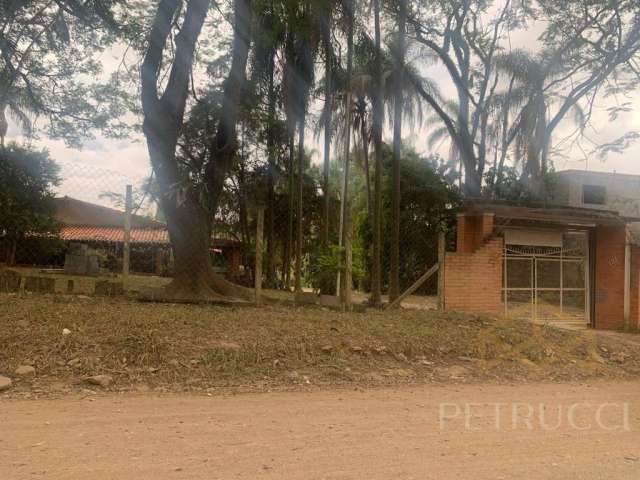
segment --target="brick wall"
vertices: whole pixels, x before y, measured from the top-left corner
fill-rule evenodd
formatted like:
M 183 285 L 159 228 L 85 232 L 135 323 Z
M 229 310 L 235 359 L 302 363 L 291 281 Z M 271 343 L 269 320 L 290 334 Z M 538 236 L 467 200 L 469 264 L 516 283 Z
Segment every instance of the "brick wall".
M 502 295 L 502 272 L 503 238 L 490 238 L 472 252 L 450 252 L 446 254 L 445 263 L 445 309 L 450 310 L 455 310 L 471 312 L 499 314 L 503 312 Z
M 626 228 L 622 225 L 612 227 L 597 227 L 596 232 L 595 285 L 595 329 L 618 329 L 624 327 L 624 277 Z M 633 295 L 632 288 L 632 303 L 637 294 Z
M 457 252 L 466 253 L 472 252 L 481 245 L 488 238 L 492 235 L 494 226 L 494 213 L 486 213 L 479 215 L 460 213 L 457 217 Z
M 631 309 L 630 328 L 636 330 L 640 329 L 640 247 L 636 246 L 632 246 L 631 251 Z

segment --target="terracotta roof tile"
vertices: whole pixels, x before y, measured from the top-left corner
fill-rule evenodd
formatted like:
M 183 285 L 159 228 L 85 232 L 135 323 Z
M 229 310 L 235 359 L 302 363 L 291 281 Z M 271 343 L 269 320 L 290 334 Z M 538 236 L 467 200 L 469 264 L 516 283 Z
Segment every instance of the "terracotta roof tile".
M 61 230 L 60 235 L 63 240 L 70 241 L 82 241 L 105 242 L 122 243 L 124 240 L 124 229 L 116 227 L 75 226 L 64 226 Z M 168 230 L 164 229 L 149 229 L 133 228 L 131 231 L 131 243 L 136 244 L 156 244 L 165 245 L 169 244 Z

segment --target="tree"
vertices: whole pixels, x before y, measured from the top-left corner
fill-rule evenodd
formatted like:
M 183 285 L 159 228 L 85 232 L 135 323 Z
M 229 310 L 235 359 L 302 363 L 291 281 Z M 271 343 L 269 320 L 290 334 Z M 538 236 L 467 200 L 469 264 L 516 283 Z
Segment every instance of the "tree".
M 457 94 L 455 115 L 446 107 L 447 101 L 441 98 L 437 92 L 421 89 L 422 97 L 440 118 L 453 143 L 464 167 L 465 193 L 472 197 L 480 197 L 482 180 L 487 161 L 490 108 L 500 79 L 496 72 L 494 59 L 501 49 L 501 42 L 507 33 L 523 23 L 530 14 L 528 1 L 517 5 L 509 0 L 505 1 L 492 19 L 490 12 L 493 3 L 480 0 L 465 0 L 457 1 L 439 0 L 437 6 L 429 5 L 429 11 L 439 12 L 427 17 L 412 15 L 410 20 L 417 42 L 432 52 L 445 68 Z
M 121 134 L 125 126 L 119 119 L 125 111 L 121 95 L 115 84 L 93 80 L 101 76 L 101 64 L 95 57 L 114 41 L 117 28 L 113 10 L 124 0 L 105 0 L 98 2 L 81 2 L 74 0 L 13 0 L 0 2 L 0 143 L 4 144 L 8 125 L 7 114 L 18 124 L 27 136 L 36 132 L 35 118 L 46 120 L 40 129 L 49 137 L 63 139 L 68 145 L 77 146 L 96 129 L 112 134 Z
M 53 216 L 55 212 L 54 200 L 55 196 L 54 187 L 59 185 L 58 167 L 45 150 L 39 151 L 12 143 L 0 149 L 0 242 L 4 247 L 4 259 L 10 266 L 15 263 L 17 245 L 28 237 L 54 236 L 58 231 L 59 227 Z
M 443 229 L 451 234 L 454 230 L 455 218 L 454 213 L 460 205 L 461 201 L 458 188 L 447 180 L 448 165 L 437 156 L 421 156 L 412 148 L 403 148 L 403 155 L 401 161 L 401 188 L 402 192 L 400 214 L 400 249 L 402 253 L 399 264 L 399 286 L 404 290 L 413 283 L 431 266 L 437 262 L 438 233 Z M 383 203 L 387 219 L 391 218 L 393 187 L 392 182 L 385 182 L 387 187 L 383 193 Z M 385 166 L 385 174 L 389 177 L 393 175 L 392 155 L 387 148 Z M 388 237 L 385 242 L 389 243 L 394 240 Z M 386 252 L 393 252 L 388 247 Z
M 389 298 L 392 302 L 400 295 L 399 274 L 400 250 L 400 210 L 401 192 L 400 163 L 402 143 L 403 90 L 396 87 L 394 103 L 393 132 L 392 203 L 391 219 L 392 217 L 391 234 L 390 273 Z M 395 50 L 393 56 L 395 63 L 394 73 L 396 86 L 402 85 L 406 50 L 405 43 L 407 12 L 407 0 L 398 0 L 398 16 L 397 39 L 394 43 Z
M 437 2 L 436 14 L 410 16 L 410 22 L 417 42 L 430 50 L 445 68 L 457 92 L 455 115 L 447 106 L 447 101 L 428 91 L 422 92 L 422 96 L 438 115 L 464 167 L 465 193 L 471 197 L 480 196 L 483 178 L 493 149 L 494 164 L 502 167 L 515 141 L 516 161 L 524 169 L 524 176 L 535 189 L 549 167 L 554 132 L 568 114 L 576 113 L 580 128 L 575 132 L 580 135 L 589 120 L 595 97 L 604 90 L 610 94 L 627 87 L 629 75 L 637 78 L 638 70 L 635 66 L 640 46 L 640 18 L 638 4 L 631 0 L 608 1 L 604 0 L 557 2 L 553 0 L 541 0 L 537 3 L 504 1 L 498 10 L 489 2 L 474 0 L 448 1 Z M 521 72 L 502 67 L 500 58 L 505 56 L 504 40 L 509 32 L 525 26 L 531 17 L 545 23 L 545 30 L 541 37 L 544 46 L 537 56 L 529 55 L 530 61 L 517 65 Z M 506 85 L 508 90 L 500 92 L 499 88 Z M 434 12 L 433 5 L 428 4 L 429 12 Z M 581 109 L 586 113 L 579 119 Z M 520 54 L 514 51 L 512 59 Z
M 374 90 L 372 100 L 373 117 L 372 122 L 372 133 L 374 148 L 375 165 L 374 180 L 373 231 L 372 278 L 372 295 L 371 300 L 373 305 L 377 306 L 381 305 L 381 294 L 382 272 L 381 258 L 382 250 L 382 180 L 383 158 L 382 131 L 384 118 L 383 93 L 382 55 L 381 38 L 380 9 L 380 0 L 373 0 L 374 20 Z
M 351 88 L 353 64 L 353 58 L 355 14 L 354 10 L 355 6 L 353 0 L 348 0 L 344 2 L 344 13 L 346 25 L 347 45 L 347 59 L 345 83 L 346 87 L 344 99 L 345 122 L 344 151 L 343 183 L 341 194 L 341 206 L 339 228 L 339 247 L 344 247 L 347 243 L 347 236 L 351 235 L 349 231 L 350 226 L 349 181 L 350 159 L 350 146 L 352 103 L 351 92 Z M 337 286 L 338 294 L 341 294 L 341 274 L 339 273 L 337 279 Z M 340 265 L 344 265 L 343 261 Z
M 397 92 L 401 92 L 403 105 L 402 116 L 411 123 L 422 123 L 422 101 L 419 88 L 430 90 L 434 89 L 432 82 L 422 76 L 414 65 L 407 62 L 403 63 L 403 74 L 401 80 L 394 74 L 395 62 L 393 54 L 397 51 L 392 44 L 387 48 L 382 49 L 382 36 L 379 28 L 376 46 L 376 39 L 370 39 L 366 33 L 361 31 L 358 36 L 358 41 L 354 46 L 354 65 L 351 83 L 347 84 L 345 71 L 339 71 L 333 78 L 333 96 L 341 101 L 335 101 L 333 114 L 334 124 L 333 129 L 340 138 L 346 138 L 346 99 L 348 92 L 352 92 L 354 99 L 349 105 L 354 141 L 359 135 L 359 143 L 362 154 L 362 165 L 364 172 L 364 180 L 367 187 L 367 208 L 369 220 L 373 226 L 376 220 L 376 196 L 381 190 L 381 186 L 376 187 L 375 183 L 381 179 L 374 174 L 374 187 L 370 185 L 371 173 L 368 159 L 369 145 L 373 139 L 376 161 L 381 160 L 382 130 L 385 117 L 385 104 L 389 112 L 389 117 L 393 116 L 394 104 Z M 321 125 L 325 125 L 327 113 L 324 108 L 320 120 Z M 379 61 L 379 75 L 376 68 Z M 383 171 L 377 165 L 377 172 Z M 371 117 L 371 129 L 368 125 Z
M 323 185 L 324 203 L 322 233 L 321 241 L 325 249 L 328 245 L 329 241 L 329 226 L 330 198 L 329 185 L 330 165 L 332 134 L 332 114 L 334 101 L 333 96 L 333 89 L 336 60 L 331 37 L 332 33 L 333 10 L 335 6 L 333 1 L 328 0 L 321 5 L 325 8 L 319 14 L 320 24 L 321 41 L 324 55 L 324 99 L 322 116 L 320 123 L 324 131 L 323 166 Z
M 262 120 L 256 129 L 264 131 L 266 153 L 268 161 L 265 221 L 266 235 L 266 283 L 270 288 L 276 285 L 276 267 L 275 258 L 276 236 L 276 204 L 276 174 L 278 170 L 278 161 L 283 156 L 282 147 L 286 143 L 285 126 L 278 116 L 278 105 L 282 91 L 277 84 L 278 74 L 278 53 L 282 49 L 286 34 L 285 9 L 283 3 L 270 0 L 264 0 L 255 3 L 257 16 L 251 67 L 251 86 L 255 99 L 253 109 Z
M 302 274 L 301 270 L 302 262 L 301 253 L 303 237 L 302 227 L 303 201 L 302 197 L 305 132 L 309 95 L 314 79 L 314 64 L 318 43 L 318 19 L 314 10 L 314 2 L 294 2 L 285 4 L 286 17 L 285 62 L 283 77 L 283 100 L 289 137 L 289 183 L 290 199 L 289 222 L 289 241 L 286 249 L 284 269 L 287 277 L 286 281 L 288 285 L 291 258 L 294 242 L 293 234 L 294 218 L 296 223 L 294 283 L 296 291 L 301 291 Z M 298 149 L 297 162 L 294 161 L 295 152 L 294 148 L 296 128 L 298 135 Z M 294 216 L 294 208 L 297 204 L 296 214 Z M 294 188 L 296 193 L 294 202 Z
M 234 26 L 231 65 L 221 93 L 221 111 L 225 113 L 218 117 L 214 135 L 211 140 L 210 155 L 205 163 L 198 165 L 201 176 L 196 179 L 204 188 L 194 188 L 191 175 L 177 163 L 176 150 L 181 129 L 183 125 L 196 44 L 209 8 L 209 0 L 190 0 L 183 15 L 180 10 L 181 2 L 174 0 L 161 0 L 153 20 L 141 69 L 141 90 L 144 119 L 143 128 L 153 169 L 161 192 L 159 203 L 166 218 L 176 264 L 174 279 L 167 289 L 167 294 L 179 297 L 210 297 L 231 296 L 249 298 L 249 293 L 214 273 L 209 258 L 211 224 L 226 177 L 232 165 L 237 148 L 236 126 L 240 101 L 245 83 L 250 42 L 252 17 L 251 0 L 234 0 Z M 163 71 L 163 62 L 169 38 L 176 44 L 164 91 L 160 94 L 159 89 Z
M 560 4 L 547 0 L 539 0 L 540 6 L 548 25 L 542 37 L 545 47 L 541 55 L 546 75 L 543 91 L 547 97 L 556 100 L 554 109 L 549 111 L 546 125 L 542 134 L 542 146 L 538 161 L 544 174 L 550 162 L 554 133 L 562 121 L 583 102 L 585 113 L 580 123 L 584 127 L 589 121 L 596 97 L 603 91 L 610 95 L 624 90 L 629 76 L 636 81 L 640 76 L 637 62 L 640 58 L 640 6 L 636 0 L 591 0 L 587 2 L 572 0 Z M 551 75 L 546 72 L 556 73 Z

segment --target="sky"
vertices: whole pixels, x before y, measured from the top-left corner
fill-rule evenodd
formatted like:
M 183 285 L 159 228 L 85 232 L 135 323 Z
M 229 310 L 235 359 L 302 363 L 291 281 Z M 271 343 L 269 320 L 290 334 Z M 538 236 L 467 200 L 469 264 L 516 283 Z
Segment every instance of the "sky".
M 53 159 L 61 165 L 64 180 L 59 189 L 60 194 L 108 205 L 109 201 L 99 196 L 104 192 L 123 192 L 126 184 L 140 184 L 150 173 L 150 166 L 144 137 L 140 133 L 124 140 L 109 139 L 97 134 L 95 139 L 87 140 L 81 149 L 68 148 L 60 141 L 41 138 L 33 142 L 35 146 L 48 149 Z M 565 146 L 562 157 L 555 157 L 554 162 L 556 170 L 575 169 L 635 174 L 640 174 L 640 141 L 621 154 L 610 154 L 604 162 L 593 153 L 594 144 L 608 143 L 629 131 L 640 130 L 640 91 L 628 97 L 614 99 L 601 96 L 597 99 L 590 127 L 586 131 L 587 139 Z M 522 48 L 535 51 L 541 29 L 540 25 L 533 25 L 528 30 L 511 33 L 510 48 Z M 414 144 L 417 151 L 427 153 L 429 149 L 426 142 L 426 128 L 415 130 L 405 129 L 405 141 Z M 438 83 L 444 95 L 454 93 L 451 83 L 442 67 L 433 67 L 427 74 Z M 104 74 L 108 75 L 120 62 L 123 49 L 115 48 L 104 54 L 102 59 Z M 616 121 L 610 121 L 606 110 L 616 102 L 622 103 L 631 102 L 632 111 L 620 115 Z M 563 138 L 576 128 L 566 120 L 560 126 L 554 138 Z M 21 130 L 10 121 L 8 140 L 21 140 Z M 320 145 L 310 135 L 309 147 L 321 151 Z M 441 154 L 446 155 L 446 148 L 441 146 Z M 320 162 L 321 158 L 317 155 L 313 160 Z M 384 135 L 390 137 L 390 131 Z

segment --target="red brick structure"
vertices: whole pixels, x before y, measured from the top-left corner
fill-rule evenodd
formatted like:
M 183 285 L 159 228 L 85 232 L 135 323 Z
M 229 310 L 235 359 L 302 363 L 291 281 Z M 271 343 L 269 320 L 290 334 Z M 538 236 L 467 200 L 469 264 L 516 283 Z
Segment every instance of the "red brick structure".
M 629 248 L 631 268 L 627 274 L 625 267 L 626 244 L 631 241 L 627 224 L 638 219 L 623 218 L 614 212 L 576 208 L 550 208 L 544 209 L 475 203 L 457 216 L 457 251 L 447 253 L 445 258 L 444 279 L 444 299 L 445 309 L 496 314 L 505 314 L 503 279 L 505 272 L 504 254 L 505 250 L 505 231 L 517 229 L 519 233 L 530 231 L 538 232 L 538 238 L 556 234 L 561 240 L 567 231 L 578 232 L 581 238 L 586 238 L 588 252 L 581 263 L 583 270 L 580 278 L 584 278 L 583 293 L 572 298 L 584 298 L 584 321 L 598 329 L 640 329 L 640 245 Z M 630 293 L 628 299 L 631 314 L 625 322 L 625 276 L 630 276 Z M 564 289 L 565 279 L 561 276 L 559 281 Z M 551 261 L 542 266 L 550 267 Z
M 640 330 L 640 246 L 632 245 L 631 250 L 631 295 L 630 328 L 637 330 Z
M 460 213 L 457 217 L 457 251 L 463 253 L 468 253 L 472 252 L 487 238 L 493 234 L 495 214 L 491 213 L 474 214 L 472 213 Z
M 626 228 L 617 226 L 615 227 L 597 227 L 595 231 L 596 242 L 595 263 L 595 327 L 602 329 L 616 329 L 624 326 L 624 292 L 625 258 Z
M 481 313 L 499 314 L 504 312 L 502 297 L 502 270 L 503 240 L 498 236 L 485 241 L 471 251 L 455 252 L 447 252 L 445 260 L 445 305 L 447 309 Z

